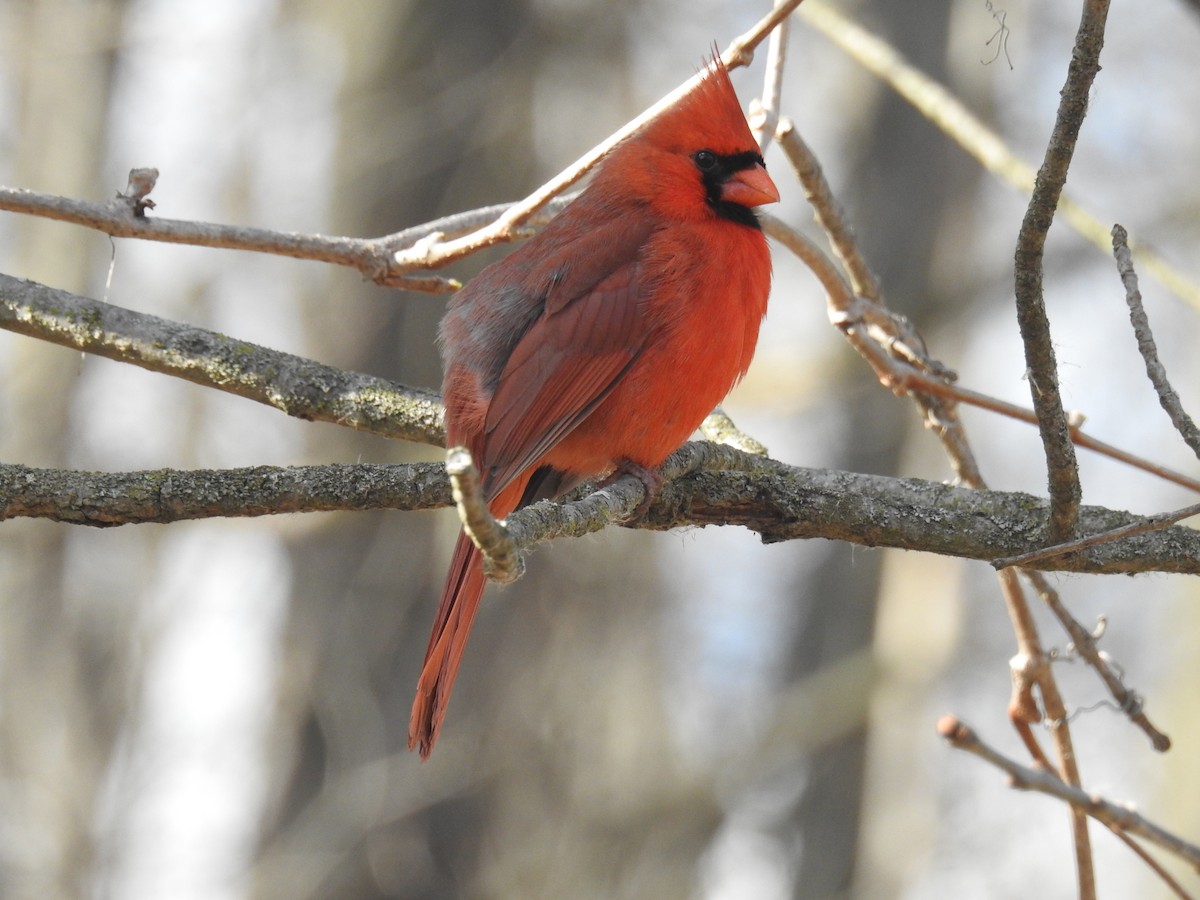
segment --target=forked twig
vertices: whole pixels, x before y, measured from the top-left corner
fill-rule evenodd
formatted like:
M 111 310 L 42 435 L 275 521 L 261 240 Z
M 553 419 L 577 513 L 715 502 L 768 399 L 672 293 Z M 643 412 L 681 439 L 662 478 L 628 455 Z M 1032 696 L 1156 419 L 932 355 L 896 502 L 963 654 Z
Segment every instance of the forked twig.
M 1200 872 L 1200 847 L 1182 840 L 1172 833 L 1152 822 L 1131 808 L 1122 806 L 1063 782 L 1051 770 L 1021 765 L 984 742 L 973 729 L 953 716 L 944 716 L 937 724 L 938 733 L 953 747 L 972 753 L 1008 774 L 1013 787 L 1022 790 L 1035 791 L 1059 798 L 1114 831 L 1140 837 L 1187 862 L 1194 869 Z

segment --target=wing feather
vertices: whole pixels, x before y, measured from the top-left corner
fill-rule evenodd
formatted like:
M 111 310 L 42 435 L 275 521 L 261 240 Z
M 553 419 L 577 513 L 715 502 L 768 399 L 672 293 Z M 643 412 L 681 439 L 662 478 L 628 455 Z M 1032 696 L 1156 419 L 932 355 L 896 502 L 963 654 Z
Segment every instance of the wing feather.
M 487 464 L 486 483 L 489 494 L 498 493 L 522 471 L 532 466 L 592 412 L 609 393 L 640 354 L 647 338 L 641 303 L 647 287 L 636 255 L 615 267 L 597 283 L 572 298 L 550 297 L 544 312 L 513 349 L 492 397 L 485 421 L 484 456 Z

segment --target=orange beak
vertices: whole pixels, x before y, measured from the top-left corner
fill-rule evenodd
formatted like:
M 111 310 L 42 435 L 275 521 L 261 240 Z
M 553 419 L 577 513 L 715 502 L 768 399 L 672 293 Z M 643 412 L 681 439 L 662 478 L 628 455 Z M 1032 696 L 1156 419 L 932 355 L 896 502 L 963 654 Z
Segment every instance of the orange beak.
M 778 202 L 780 198 L 778 190 L 762 165 L 757 163 L 753 167 L 741 170 L 732 175 L 721 187 L 721 199 L 747 207 L 753 207 L 768 203 Z

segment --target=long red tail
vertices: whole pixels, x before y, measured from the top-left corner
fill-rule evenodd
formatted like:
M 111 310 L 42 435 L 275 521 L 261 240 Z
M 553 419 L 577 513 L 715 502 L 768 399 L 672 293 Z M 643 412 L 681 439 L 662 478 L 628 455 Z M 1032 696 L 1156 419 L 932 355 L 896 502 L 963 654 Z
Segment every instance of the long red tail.
M 410 750 L 418 746 L 422 760 L 430 756 L 441 728 L 455 679 L 486 582 L 480 553 L 465 533 L 460 533 L 439 605 L 410 716 L 408 746 Z

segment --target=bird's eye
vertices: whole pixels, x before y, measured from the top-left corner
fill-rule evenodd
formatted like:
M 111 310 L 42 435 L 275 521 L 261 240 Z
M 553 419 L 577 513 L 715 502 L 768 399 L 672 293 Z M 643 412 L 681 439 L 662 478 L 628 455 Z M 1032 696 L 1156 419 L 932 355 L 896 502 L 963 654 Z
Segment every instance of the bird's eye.
M 709 150 L 701 150 L 694 154 L 693 159 L 698 168 L 703 172 L 711 172 L 717 167 L 718 161 L 716 154 Z

